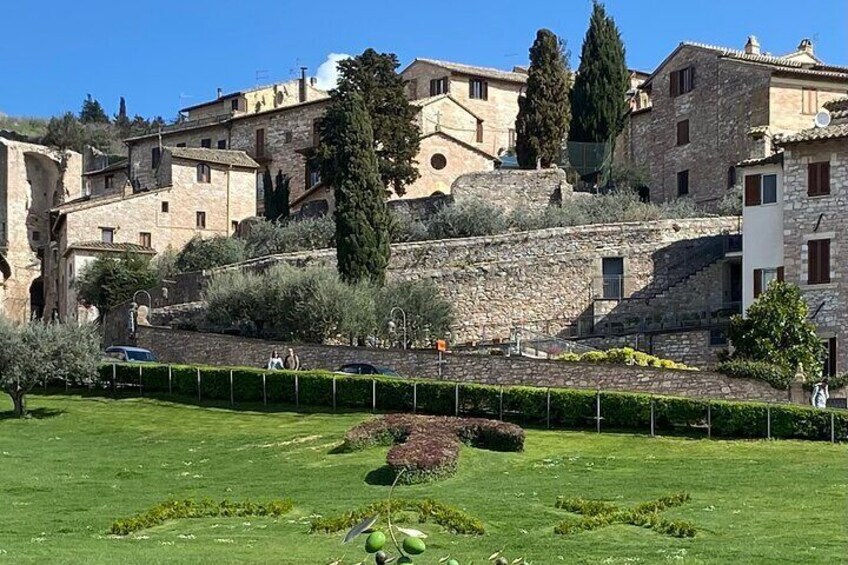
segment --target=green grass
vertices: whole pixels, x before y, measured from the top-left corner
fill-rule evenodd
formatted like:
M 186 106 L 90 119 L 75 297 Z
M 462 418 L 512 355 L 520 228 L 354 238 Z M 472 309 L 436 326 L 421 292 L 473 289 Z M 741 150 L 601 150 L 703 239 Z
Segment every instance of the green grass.
M 48 119 L 28 117 L 17 117 L 7 116 L 0 114 L 0 130 L 4 129 L 14 131 L 19 134 L 27 136 L 31 138 L 39 138 L 45 135 L 47 128 Z
M 308 534 L 310 515 L 332 516 L 385 498 L 388 488 L 369 478 L 384 464 L 386 447 L 346 454 L 331 453 L 346 430 L 369 415 L 349 414 L 229 411 L 141 399 L 113 400 L 62 396 L 30 398 L 37 417 L 28 420 L 0 419 L 0 565 L 4 563 L 264 563 L 321 565 L 342 557 L 348 565 L 366 558 L 360 544 L 341 546 L 342 535 Z M 428 552 L 415 563 L 432 564 L 447 554 L 481 565 L 494 550 L 505 548 L 510 559 L 524 556 L 534 563 L 840 563 L 848 554 L 848 446 L 817 442 L 717 441 L 605 434 L 529 430 L 524 453 L 497 453 L 463 447 L 457 476 L 428 486 L 398 487 L 399 497 L 429 497 L 458 507 L 483 520 L 487 533 L 479 537 L 451 535 L 430 524 L 412 526 L 430 533 Z M 665 517 L 692 522 L 699 531 L 693 539 L 678 539 L 631 526 L 620 525 L 564 536 L 553 534 L 554 526 L 571 515 L 554 507 L 557 496 L 603 499 L 625 508 L 684 490 L 693 500 L 663 513 Z M 290 497 L 296 503 L 293 512 L 281 518 L 216 518 L 174 521 L 120 539 L 107 535 L 112 520 L 140 513 L 169 497 L 265 501 Z M 11 408 L 3 397 L 0 412 Z

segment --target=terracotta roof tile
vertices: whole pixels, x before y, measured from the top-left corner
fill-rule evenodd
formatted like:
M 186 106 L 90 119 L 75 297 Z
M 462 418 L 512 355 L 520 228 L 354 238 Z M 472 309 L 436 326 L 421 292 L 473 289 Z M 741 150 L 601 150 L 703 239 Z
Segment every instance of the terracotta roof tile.
M 149 247 L 139 245 L 130 243 L 111 243 L 100 241 L 86 241 L 74 243 L 68 246 L 68 250 L 74 249 L 96 251 L 119 252 L 127 252 L 149 254 L 156 254 L 155 250 Z
M 173 147 L 168 147 L 167 149 L 171 154 L 175 158 L 234 166 L 248 168 L 259 168 L 259 165 L 243 151 L 203 148 Z
M 418 62 L 426 63 L 446 69 L 461 74 L 484 77 L 511 82 L 516 82 L 525 83 L 527 80 L 527 74 L 518 72 L 501 70 L 495 68 L 475 66 L 439 60 L 423 58 L 416 58 L 413 63 Z
M 848 138 L 848 124 L 840 124 L 819 128 L 812 128 L 801 131 L 794 134 L 779 136 L 774 139 L 774 143 L 781 146 L 784 145 L 804 142 Z

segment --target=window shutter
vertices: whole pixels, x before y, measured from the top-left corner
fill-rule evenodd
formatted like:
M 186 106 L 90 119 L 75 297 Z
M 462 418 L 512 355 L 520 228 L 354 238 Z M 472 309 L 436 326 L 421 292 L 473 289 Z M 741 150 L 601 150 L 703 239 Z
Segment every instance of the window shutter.
M 836 365 L 837 354 L 837 350 L 836 337 L 828 339 L 828 359 L 827 376 L 835 376 L 837 368 Z
M 818 174 L 819 190 L 818 194 L 825 195 L 830 193 L 830 162 L 823 162 L 819 164 L 819 172 Z
M 818 241 L 811 240 L 807 242 L 808 250 L 808 271 L 807 284 L 815 284 L 818 280 L 818 270 L 819 252 Z
M 784 267 L 782 266 L 777 268 L 777 281 L 780 282 L 784 282 Z
M 820 283 L 830 283 L 830 240 L 821 240 L 819 243 L 819 266 Z
M 819 177 L 819 168 L 817 163 L 808 163 L 808 196 L 813 196 L 818 195 Z
M 669 89 L 670 87 L 669 93 L 670 97 L 674 97 L 678 95 L 677 80 L 678 73 L 676 71 L 669 73 Z
M 689 89 L 690 91 L 694 89 L 695 71 L 695 67 L 689 67 L 687 70 L 689 77 Z
M 754 269 L 754 298 L 756 298 L 763 293 L 763 269 Z
M 753 206 L 761 204 L 761 175 L 757 174 L 758 175 L 749 175 L 745 177 L 745 206 Z
M 484 100 L 488 100 L 488 83 L 487 81 L 483 81 L 483 98 Z

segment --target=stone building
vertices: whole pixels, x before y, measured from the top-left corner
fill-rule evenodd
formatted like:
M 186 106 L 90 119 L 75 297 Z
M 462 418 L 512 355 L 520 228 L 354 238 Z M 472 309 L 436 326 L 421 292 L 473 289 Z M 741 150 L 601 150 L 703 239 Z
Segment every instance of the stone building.
M 805 38 L 794 53 L 779 56 L 763 53 L 756 38 L 751 36 L 742 50 L 687 42 L 681 43 L 638 88 L 649 96 L 649 104 L 632 105 L 625 128 L 616 143 L 616 161 L 642 171 L 647 178 L 647 186 L 644 191 L 652 201 L 663 202 L 687 195 L 706 208 L 715 208 L 727 190 L 736 184 L 736 164 L 750 156 L 755 141 L 749 134 L 757 129 L 770 135 L 792 132 L 808 127 L 812 118 L 825 102 L 843 96 L 848 88 L 848 68 L 827 65 L 815 56 L 812 43 Z
M 48 309 L 55 308 L 62 320 L 78 319 L 79 306 L 74 287 L 74 281 L 84 267 L 98 257 L 133 252 L 153 255 L 169 249 L 180 250 L 193 236 L 231 235 L 239 222 L 255 214 L 255 173 L 259 165 L 244 152 L 201 148 L 174 148 L 164 147 L 156 168 L 157 185 L 141 190 L 134 190 L 131 184 L 115 185 L 113 190 L 88 194 L 51 208 L 51 226 L 48 254 L 52 259 L 45 270 L 45 279 L 55 285 L 57 291 L 49 296 Z
M 46 252 L 50 234 L 49 210 L 70 198 L 81 196 L 82 155 L 71 151 L 59 151 L 43 146 L 0 138 L 0 313 L 13 320 L 20 321 L 43 316 L 46 300 L 54 296 L 55 288 L 42 277 L 43 268 L 49 268 L 52 257 Z

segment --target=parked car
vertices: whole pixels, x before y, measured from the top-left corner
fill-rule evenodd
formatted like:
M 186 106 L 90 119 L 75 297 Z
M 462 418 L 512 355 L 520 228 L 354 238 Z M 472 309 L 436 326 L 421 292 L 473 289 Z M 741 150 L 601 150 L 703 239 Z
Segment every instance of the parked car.
M 112 346 L 105 349 L 105 356 L 110 360 L 116 360 L 126 362 L 147 362 L 152 363 L 157 361 L 156 357 L 151 351 L 141 348 L 129 346 Z
M 366 363 L 353 363 L 344 365 L 337 370 L 338 373 L 346 374 L 367 375 L 379 375 L 399 377 L 400 375 L 392 369 L 385 367 L 377 366 Z

